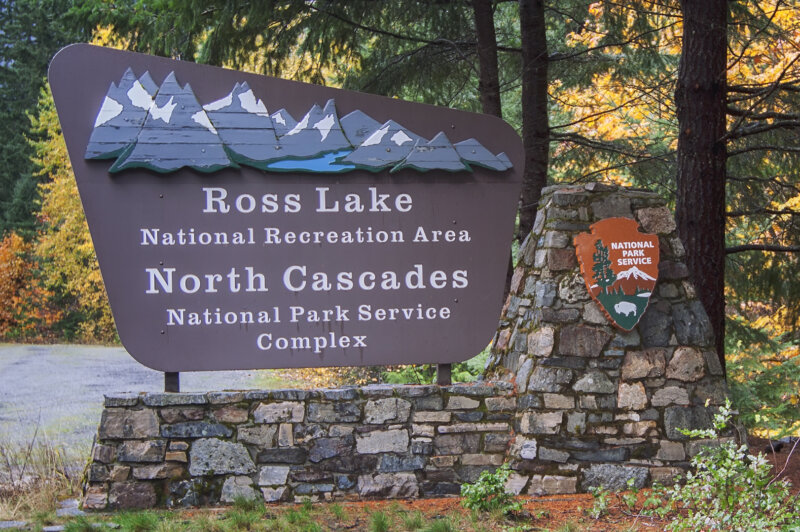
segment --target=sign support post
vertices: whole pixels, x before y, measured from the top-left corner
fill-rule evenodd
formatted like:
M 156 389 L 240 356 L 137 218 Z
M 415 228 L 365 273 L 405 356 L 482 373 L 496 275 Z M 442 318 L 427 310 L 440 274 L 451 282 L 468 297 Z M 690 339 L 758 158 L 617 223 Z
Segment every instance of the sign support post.
M 179 372 L 164 372 L 164 392 L 179 393 L 180 391 L 180 381 Z
M 452 384 L 452 378 L 451 376 L 452 366 L 449 362 L 445 364 L 437 364 L 436 377 L 436 383 L 439 385 L 448 385 Z

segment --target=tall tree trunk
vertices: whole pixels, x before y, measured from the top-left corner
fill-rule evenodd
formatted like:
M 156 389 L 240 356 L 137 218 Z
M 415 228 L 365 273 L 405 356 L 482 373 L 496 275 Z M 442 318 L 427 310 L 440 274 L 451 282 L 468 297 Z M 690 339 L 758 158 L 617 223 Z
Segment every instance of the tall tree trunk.
M 483 113 L 492 115 L 502 118 L 496 37 L 493 14 L 493 0 L 473 0 L 473 7 L 477 44 L 477 52 L 479 63 L 479 92 Z
M 502 118 L 502 109 L 501 105 L 497 45 L 494 21 L 493 0 L 472 0 L 477 44 L 477 52 L 479 63 L 479 92 L 483 113 L 492 115 Z M 513 256 L 509 250 L 506 280 L 502 300 L 505 301 L 508 295 L 514 271 Z
M 726 163 L 726 147 L 723 139 L 726 129 L 726 40 L 727 0 L 681 0 L 684 33 L 675 98 L 679 125 L 676 217 L 679 234 L 686 248 L 687 264 L 699 297 L 709 316 L 715 336 L 717 350 L 723 369 L 725 365 L 724 351 L 725 195 Z
M 521 196 L 520 219 L 518 236 L 522 241 L 532 229 L 542 188 L 546 185 L 549 153 L 549 139 L 548 98 L 548 55 L 545 25 L 544 0 L 519 0 L 521 40 L 522 48 L 522 104 L 523 140 L 525 152 L 525 166 Z

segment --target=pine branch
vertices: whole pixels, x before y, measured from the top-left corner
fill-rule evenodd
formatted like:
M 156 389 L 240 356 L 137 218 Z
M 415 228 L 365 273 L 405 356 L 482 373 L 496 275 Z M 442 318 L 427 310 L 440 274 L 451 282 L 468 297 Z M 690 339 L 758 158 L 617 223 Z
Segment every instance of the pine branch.
M 755 113 L 749 110 L 738 109 L 738 108 L 729 105 L 726 110 L 727 114 L 733 116 L 747 117 L 754 120 L 783 119 L 800 119 L 800 113 L 787 113 L 773 112 Z
M 780 180 L 778 175 L 770 177 L 742 176 L 734 176 L 728 175 L 725 180 L 746 183 L 753 182 L 776 185 L 781 188 L 792 190 L 799 194 L 800 194 L 800 188 L 792 184 Z
M 727 71 L 731 71 L 734 66 L 742 60 L 749 47 L 755 42 L 757 37 L 758 37 L 763 33 L 771 26 L 774 19 L 779 11 L 779 2 L 775 7 L 775 8 L 769 16 L 767 22 L 755 32 L 752 36 L 742 47 L 741 51 L 727 67 Z
M 728 247 L 724 250 L 726 254 L 732 254 L 750 251 L 784 252 L 789 253 L 793 253 L 800 252 L 800 246 L 786 246 L 762 244 L 746 244 L 748 245 L 743 245 Z
M 796 92 L 800 92 L 800 80 L 793 80 L 793 81 L 777 84 L 771 83 L 759 86 L 757 85 L 731 85 L 727 87 L 727 92 L 732 93 L 737 93 L 754 96 L 759 96 L 773 88 L 778 91 Z
M 312 10 L 336 19 L 355 28 L 375 34 L 393 38 L 400 40 L 422 44 L 453 47 L 457 50 L 463 48 L 473 48 L 477 45 L 475 41 L 451 41 L 443 38 L 435 39 L 428 39 L 406 35 L 362 24 L 331 11 L 325 10 L 313 4 L 309 4 L 309 8 Z M 522 49 L 498 45 L 496 50 L 505 52 L 520 53 Z
M 727 139 L 727 140 L 740 138 L 778 129 L 792 129 L 800 127 L 800 120 L 784 120 L 768 124 L 755 124 L 751 126 L 741 128 L 737 130 L 733 130 L 724 137 L 723 140 Z
M 676 21 L 661 27 L 651 29 L 636 35 L 627 40 L 614 43 L 603 44 L 588 48 L 584 50 L 567 54 L 561 53 L 557 54 L 553 54 L 549 57 L 551 61 L 560 61 L 567 60 L 596 51 L 608 48 L 618 47 L 622 47 L 632 43 L 650 34 L 660 32 L 678 24 L 678 22 Z
M 800 147 L 792 146 L 764 145 L 755 146 L 734 150 L 728 151 L 728 157 L 734 156 L 755 151 L 768 151 L 791 152 L 800 152 Z
M 666 160 L 667 156 L 673 152 L 668 152 L 656 155 L 650 155 L 629 150 L 623 148 L 612 144 L 585 137 L 576 133 L 565 133 L 551 132 L 552 139 L 565 142 L 569 142 L 596 149 L 619 154 L 625 156 L 635 158 L 639 160 Z
M 796 216 L 800 216 L 800 212 L 790 209 L 775 210 L 771 209 L 755 209 L 757 210 L 745 211 L 733 211 L 726 213 L 726 217 L 739 217 L 759 215 L 768 215 L 781 216 L 785 215 Z
M 628 106 L 640 101 L 649 96 L 654 92 L 657 92 L 661 85 L 672 82 L 665 80 L 660 83 L 645 89 L 636 88 L 642 91 L 640 94 L 636 95 L 614 107 L 593 113 L 573 121 L 551 126 L 551 129 L 556 129 L 563 128 L 578 124 L 588 120 L 602 116 L 606 114 L 615 112 Z M 557 99 L 554 95 L 553 99 Z
M 800 53 L 798 53 L 788 63 L 783 69 L 771 85 L 767 87 L 763 95 L 756 99 L 730 129 L 728 133 L 723 138 L 723 140 L 734 138 L 737 138 L 737 133 L 741 135 L 739 128 L 743 122 L 746 116 L 752 113 L 755 108 L 777 90 L 777 88 L 784 78 L 789 70 L 800 58 Z M 753 133 L 744 133 L 747 134 L 755 134 Z M 756 131 L 758 128 L 754 128 Z

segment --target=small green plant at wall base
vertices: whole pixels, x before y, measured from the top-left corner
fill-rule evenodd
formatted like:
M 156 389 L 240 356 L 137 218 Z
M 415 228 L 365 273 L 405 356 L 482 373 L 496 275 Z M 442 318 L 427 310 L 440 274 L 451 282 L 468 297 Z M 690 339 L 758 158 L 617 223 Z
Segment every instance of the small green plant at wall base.
M 402 519 L 405 530 L 412 531 L 422 529 L 425 523 L 425 519 L 422 513 L 417 511 L 411 513 L 403 515 Z
M 593 496 L 594 499 L 592 508 L 588 509 L 587 512 L 590 517 L 594 519 L 598 519 L 606 515 L 609 509 L 610 492 L 602 487 L 591 487 L 589 490 Z
M 466 508 L 483 512 L 497 510 L 501 510 L 505 513 L 518 512 L 522 506 L 520 502 L 515 501 L 513 495 L 505 491 L 505 485 L 511 473 L 509 463 L 505 463 L 494 472 L 483 471 L 477 481 L 471 484 L 465 484 L 461 486 L 462 505 Z
M 734 441 L 721 441 L 721 433 L 729 424 L 734 413 L 728 400 L 714 417 L 712 429 L 680 431 L 691 437 L 717 439 L 718 446 L 707 446 L 691 460 L 692 469 L 686 476 L 686 483 L 664 490 L 665 504 L 673 504 L 676 514 L 666 529 L 676 531 L 717 530 L 758 530 L 763 531 L 784 530 L 800 523 L 799 495 L 791 496 L 790 483 L 785 479 L 778 479 L 772 475 L 772 467 L 763 455 L 751 456 L 744 445 L 738 446 Z
M 378 511 L 370 515 L 369 530 L 371 532 L 388 532 L 390 528 L 390 519 L 387 513 L 382 511 Z

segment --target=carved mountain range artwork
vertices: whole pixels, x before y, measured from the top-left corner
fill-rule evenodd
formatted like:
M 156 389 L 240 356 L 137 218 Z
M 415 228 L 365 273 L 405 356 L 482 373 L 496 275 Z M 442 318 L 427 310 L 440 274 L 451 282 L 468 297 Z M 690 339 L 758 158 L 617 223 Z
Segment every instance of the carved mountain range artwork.
M 199 102 L 189 84 L 181 85 L 173 72 L 158 87 L 147 71 L 139 78 L 129 67 L 118 84 L 111 84 L 98 114 L 85 154 L 85 159 L 116 159 L 109 172 L 115 173 L 130 168 L 145 168 L 161 173 L 170 173 L 186 167 L 209 173 L 243 165 L 271 172 L 341 173 L 359 169 L 373 171 L 412 169 L 421 172 L 436 170 L 455 172 L 471 171 L 474 165 L 499 172 L 510 169 L 513 165 L 505 153 L 494 154 L 473 137 L 453 144 L 442 131 L 428 140 L 393 120 L 381 123 L 360 110 L 355 110 L 340 118 L 334 100 L 330 99 L 322 105 L 316 103 L 298 120 L 283 108 L 270 114 L 263 100 L 257 97 L 247 83 L 237 83 L 227 96 L 204 105 Z

